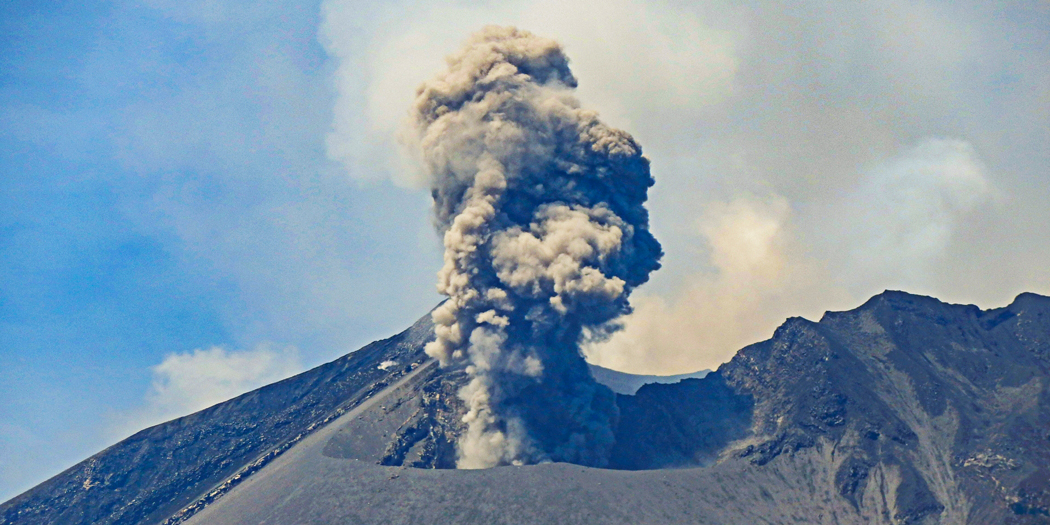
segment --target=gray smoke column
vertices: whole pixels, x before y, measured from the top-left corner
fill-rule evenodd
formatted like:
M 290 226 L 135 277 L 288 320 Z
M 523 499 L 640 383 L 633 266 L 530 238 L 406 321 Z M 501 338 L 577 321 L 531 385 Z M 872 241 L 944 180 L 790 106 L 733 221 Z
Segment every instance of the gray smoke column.
M 464 366 L 471 380 L 459 393 L 467 406 L 466 429 L 458 444 L 459 468 L 485 468 L 499 465 L 557 461 L 602 466 L 612 445 L 617 410 L 611 392 L 593 382 L 578 348 L 584 333 L 608 332 L 629 309 L 628 295 L 658 267 L 662 249 L 649 230 L 645 200 L 652 181 L 648 161 L 630 135 L 602 124 L 595 112 L 582 109 L 571 91 L 577 84 L 559 43 L 514 28 L 488 27 L 471 37 L 460 52 L 448 58 L 448 70 L 421 86 L 412 109 L 413 136 L 431 183 L 437 227 L 444 240 L 444 265 L 439 274 L 438 290 L 449 297 L 433 314 L 437 337 L 425 350 L 445 366 Z

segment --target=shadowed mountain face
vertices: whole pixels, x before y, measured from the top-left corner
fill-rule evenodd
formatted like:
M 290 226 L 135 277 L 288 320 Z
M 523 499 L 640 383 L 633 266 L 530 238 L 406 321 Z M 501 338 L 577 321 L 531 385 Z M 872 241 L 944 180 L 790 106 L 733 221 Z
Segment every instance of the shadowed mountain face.
M 734 463 L 745 461 L 755 469 L 790 466 L 787 486 L 769 486 L 768 491 L 821 493 L 817 488 L 803 489 L 817 472 L 833 495 L 826 509 L 836 512 L 840 521 L 863 523 L 1050 523 L 1050 298 L 1023 293 L 1009 307 L 987 311 L 897 292 L 885 292 L 854 311 L 826 314 L 819 324 L 793 317 L 778 329 L 772 339 L 746 348 L 708 377 L 671 386 L 647 385 L 632 398 L 622 399 L 618 448 L 631 450 L 623 466 L 637 468 L 663 464 L 674 456 Z
M 608 470 L 562 465 L 500 468 L 482 471 L 433 470 L 453 466 L 463 407 L 456 394 L 465 377 L 461 371 L 439 368 L 420 351 L 432 334 L 427 316 L 407 331 L 313 370 L 186 417 L 145 430 L 0 506 L 0 523 L 240 523 L 343 522 L 570 523 L 1050 523 L 1050 298 L 1024 293 L 1008 307 L 986 311 L 898 292 L 885 292 L 853 311 L 827 314 L 818 322 L 790 318 L 769 340 L 740 350 L 733 360 L 703 378 L 643 386 L 633 395 L 617 395 L 618 418 Z

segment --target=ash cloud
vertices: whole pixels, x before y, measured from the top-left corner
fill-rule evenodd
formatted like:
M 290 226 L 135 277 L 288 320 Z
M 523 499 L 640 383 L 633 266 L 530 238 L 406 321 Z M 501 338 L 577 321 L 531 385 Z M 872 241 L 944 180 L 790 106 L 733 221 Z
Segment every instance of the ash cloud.
M 653 181 L 647 160 L 631 135 L 603 124 L 595 112 L 583 109 L 572 93 L 577 84 L 560 44 L 511 27 L 485 27 L 448 60 L 448 69 L 420 87 L 411 112 L 411 132 L 405 137 L 417 152 L 433 192 L 436 226 L 444 241 L 444 265 L 438 276 L 438 290 L 449 299 L 433 312 L 437 337 L 425 350 L 446 366 L 464 366 L 471 380 L 459 393 L 467 407 L 467 428 L 458 445 L 459 468 L 485 468 L 499 465 L 557 461 L 603 466 L 614 439 L 611 428 L 617 416 L 612 392 L 593 383 L 579 348 L 584 333 L 607 333 L 618 318 L 630 311 L 628 297 L 658 266 L 662 248 L 650 232 L 648 213 L 643 205 Z

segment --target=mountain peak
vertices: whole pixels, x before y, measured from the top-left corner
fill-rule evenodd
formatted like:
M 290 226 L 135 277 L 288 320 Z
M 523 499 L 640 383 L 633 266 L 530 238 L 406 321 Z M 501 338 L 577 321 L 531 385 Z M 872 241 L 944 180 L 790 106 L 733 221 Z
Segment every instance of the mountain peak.
M 0 523 L 158 523 L 221 524 L 298 521 L 307 511 L 315 522 L 363 521 L 355 509 L 368 508 L 379 521 L 409 523 L 430 520 L 464 523 L 506 521 L 512 508 L 514 521 L 551 521 L 550 502 L 572 492 L 583 500 L 567 505 L 557 521 L 570 523 L 637 521 L 694 522 L 701 515 L 721 523 L 749 523 L 787 514 L 805 522 L 874 523 L 1045 523 L 1050 509 L 1050 298 L 1026 292 L 1007 307 L 987 310 L 889 290 L 851 311 L 826 313 L 819 322 L 791 317 L 767 340 L 747 346 L 712 374 L 668 384 L 649 384 L 632 395 L 614 396 L 618 415 L 608 467 L 635 473 L 544 465 L 446 473 L 425 470 L 453 467 L 464 407 L 457 393 L 466 379 L 460 370 L 439 368 L 421 349 L 434 336 L 429 314 L 405 331 L 317 368 L 186 417 L 142 431 L 0 506 Z M 488 501 L 483 509 L 471 503 L 480 490 Z M 489 490 L 497 482 L 516 490 Z

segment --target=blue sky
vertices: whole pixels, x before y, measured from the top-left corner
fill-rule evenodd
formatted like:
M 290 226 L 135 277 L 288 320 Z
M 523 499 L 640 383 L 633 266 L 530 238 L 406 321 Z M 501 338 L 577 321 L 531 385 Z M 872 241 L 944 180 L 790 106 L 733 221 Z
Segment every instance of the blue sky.
M 43 5 L 17 1 L 3 6 L 0 153 L 0 493 L 1 500 L 109 444 L 115 419 L 143 404 L 153 378 L 151 369 L 168 354 L 215 346 L 251 349 L 266 341 L 295 346 L 302 366 L 315 365 L 408 325 L 439 301 L 431 281 L 440 259 L 435 245 L 416 247 L 417 230 L 429 231 L 426 196 L 379 183 L 363 188 L 325 158 L 324 139 L 332 116 L 331 64 L 317 40 L 318 5 L 269 4 L 265 11 L 233 5 L 219 13 L 189 12 L 125 3 Z M 407 230 L 413 243 L 409 250 L 399 243 Z
M 653 228 L 667 251 L 664 268 L 636 298 L 638 309 L 621 338 L 587 352 L 593 361 L 638 373 L 674 373 L 715 366 L 742 345 L 766 337 L 784 317 L 852 307 L 885 288 L 899 288 L 990 308 L 1004 304 L 1022 290 L 1050 293 L 1050 206 L 1050 129 L 1050 14 L 1045 6 L 1024 3 L 872 2 L 845 8 L 834 4 L 609 1 L 472 3 L 403 1 L 379 5 L 343 0 L 255 3 L 212 0 L 40 4 L 15 0 L 0 7 L 0 428 L 0 500 L 5 500 L 140 428 L 190 411 L 330 359 L 406 327 L 440 300 L 433 288 L 441 250 L 430 225 L 428 192 L 395 138 L 415 85 L 435 73 L 460 40 L 485 23 L 511 23 L 561 40 L 573 62 L 582 101 L 637 137 L 654 163 Z

